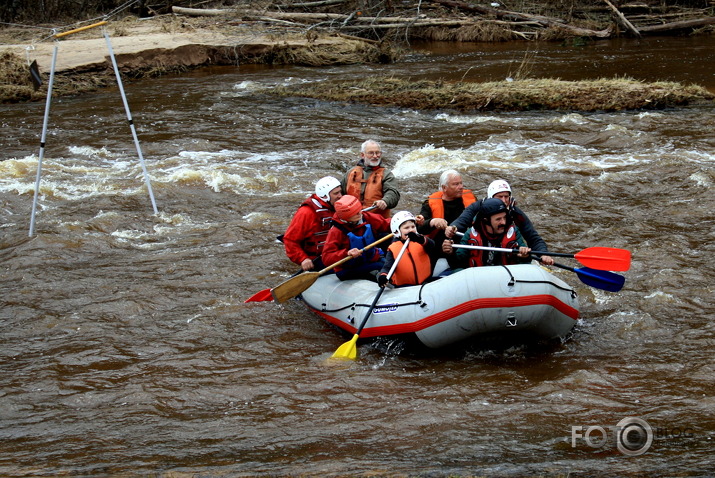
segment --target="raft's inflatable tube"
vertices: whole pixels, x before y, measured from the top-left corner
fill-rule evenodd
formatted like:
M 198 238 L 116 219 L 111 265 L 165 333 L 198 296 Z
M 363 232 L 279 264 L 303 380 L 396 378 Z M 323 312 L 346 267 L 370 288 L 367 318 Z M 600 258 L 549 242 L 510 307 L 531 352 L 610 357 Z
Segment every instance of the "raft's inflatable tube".
M 520 265 L 468 268 L 426 284 L 385 290 L 361 333 L 360 338 L 409 334 L 413 333 L 428 348 L 438 348 L 487 336 L 514 337 L 531 337 L 540 341 L 563 337 L 570 332 L 579 316 L 577 296 L 573 288 L 538 265 L 524 264 Z M 333 273 L 321 277 L 300 296 L 310 309 L 331 323 L 351 334 L 355 333 L 379 290 L 377 283 L 366 281 L 340 281 Z

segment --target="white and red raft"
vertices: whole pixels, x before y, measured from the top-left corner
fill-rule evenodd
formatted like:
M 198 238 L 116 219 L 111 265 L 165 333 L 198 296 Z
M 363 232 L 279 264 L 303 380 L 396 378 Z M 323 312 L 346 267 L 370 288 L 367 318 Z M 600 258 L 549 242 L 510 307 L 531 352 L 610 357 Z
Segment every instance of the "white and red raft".
M 426 348 L 437 349 L 460 343 L 494 338 L 506 342 L 546 341 L 565 337 L 570 333 L 579 316 L 577 295 L 573 288 L 540 266 L 533 264 L 468 268 L 423 285 L 387 289 L 382 295 L 361 333 L 360 338 L 413 334 Z M 311 310 L 329 322 L 350 334 L 355 333 L 379 290 L 375 282 L 353 280 L 341 281 L 333 274 L 320 276 L 313 285 L 301 294 L 301 298 Z

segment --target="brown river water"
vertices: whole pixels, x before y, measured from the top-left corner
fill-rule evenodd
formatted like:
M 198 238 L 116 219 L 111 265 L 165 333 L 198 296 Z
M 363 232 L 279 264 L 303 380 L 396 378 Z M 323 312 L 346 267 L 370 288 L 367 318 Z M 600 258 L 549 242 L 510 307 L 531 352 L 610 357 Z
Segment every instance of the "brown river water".
M 51 110 L 34 238 L 28 236 L 44 104 L 0 105 L 0 386 L 0 476 L 281 476 L 408 475 L 431 476 L 713 476 L 715 307 L 713 300 L 715 237 L 715 106 L 608 113 L 538 112 L 461 114 L 275 98 L 257 89 L 297 82 L 313 82 L 381 74 L 415 78 L 498 79 L 512 75 L 526 55 L 532 56 L 532 75 L 571 79 L 619 76 L 698 83 L 715 91 L 715 37 L 601 42 L 578 47 L 555 44 L 423 45 L 399 64 L 321 68 L 246 66 L 213 68 L 125 85 L 160 214 L 154 216 L 118 90 L 111 89 L 74 98 L 55 98 Z M 582 314 L 572 334 L 559 344 L 500 347 L 484 345 L 428 354 L 414 351 L 398 340 L 365 341 L 356 362 L 334 367 L 325 361 L 346 338 L 297 302 L 243 304 L 252 293 L 279 284 L 296 270 L 275 240 L 319 176 L 343 173 L 356 159 L 362 140 L 379 139 L 404 192 L 399 208 L 416 212 L 447 167 L 462 171 L 467 186 L 483 194 L 489 181 L 501 177 L 511 182 L 517 199 L 553 251 L 573 253 L 594 245 L 629 249 L 634 257 L 622 291 L 614 293 L 588 287 L 569 271 L 553 272 L 578 290 Z M 620 452 L 616 425 L 626 418 L 646 420 L 653 442 L 637 457 Z

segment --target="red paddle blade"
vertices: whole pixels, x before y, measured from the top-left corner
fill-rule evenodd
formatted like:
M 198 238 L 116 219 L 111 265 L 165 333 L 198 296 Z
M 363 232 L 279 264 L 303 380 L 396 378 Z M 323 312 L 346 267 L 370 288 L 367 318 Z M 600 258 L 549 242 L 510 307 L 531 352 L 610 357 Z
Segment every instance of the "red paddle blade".
M 600 270 L 617 271 L 625 271 L 629 270 L 631 262 L 631 254 L 629 250 L 604 247 L 589 247 L 574 255 L 577 260 L 587 267 Z
M 271 293 L 271 289 L 265 289 L 260 291 L 243 302 L 245 303 L 254 302 L 269 301 L 273 301 L 273 297 Z

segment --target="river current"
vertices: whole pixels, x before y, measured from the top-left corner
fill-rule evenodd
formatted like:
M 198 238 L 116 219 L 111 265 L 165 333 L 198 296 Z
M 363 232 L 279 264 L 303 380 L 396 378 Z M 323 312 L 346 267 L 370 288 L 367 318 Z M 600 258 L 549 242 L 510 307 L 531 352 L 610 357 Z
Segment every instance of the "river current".
M 420 46 L 399 64 L 320 68 L 249 66 L 209 68 L 179 76 L 125 83 L 159 213 L 153 212 L 118 89 L 52 101 L 34 235 L 28 236 L 44 104 L 0 105 L 0 474 L 7 476 L 247 476 L 251 475 L 588 476 L 709 476 L 713 474 L 715 335 L 713 295 L 715 239 L 715 106 L 608 113 L 540 112 L 457 114 L 274 97 L 260 90 L 277 85 L 384 74 L 412 78 L 492 80 L 510 77 L 528 55 L 533 75 L 572 79 L 619 76 L 698 83 L 715 92 L 715 37 L 599 42 L 582 46 L 517 44 Z M 361 342 L 359 361 L 335 367 L 325 361 L 346 338 L 298 302 L 243 304 L 251 294 L 278 284 L 296 271 L 276 239 L 320 176 L 343 174 L 357 159 L 361 141 L 371 138 L 383 142 L 384 160 L 398 178 L 403 195 L 398 208 L 417 212 L 445 168 L 461 170 L 467 187 L 483 196 L 490 181 L 504 177 L 552 251 L 573 253 L 592 246 L 626 248 L 634 255 L 624 288 L 617 294 L 588 287 L 569 271 L 553 270 L 580 293 L 581 316 L 570 337 L 549 346 L 476 347 L 431 354 L 415 353 L 398 341 Z M 628 417 L 647 421 L 652 429 L 652 445 L 639 456 L 625 456 L 615 444 L 615 425 Z

